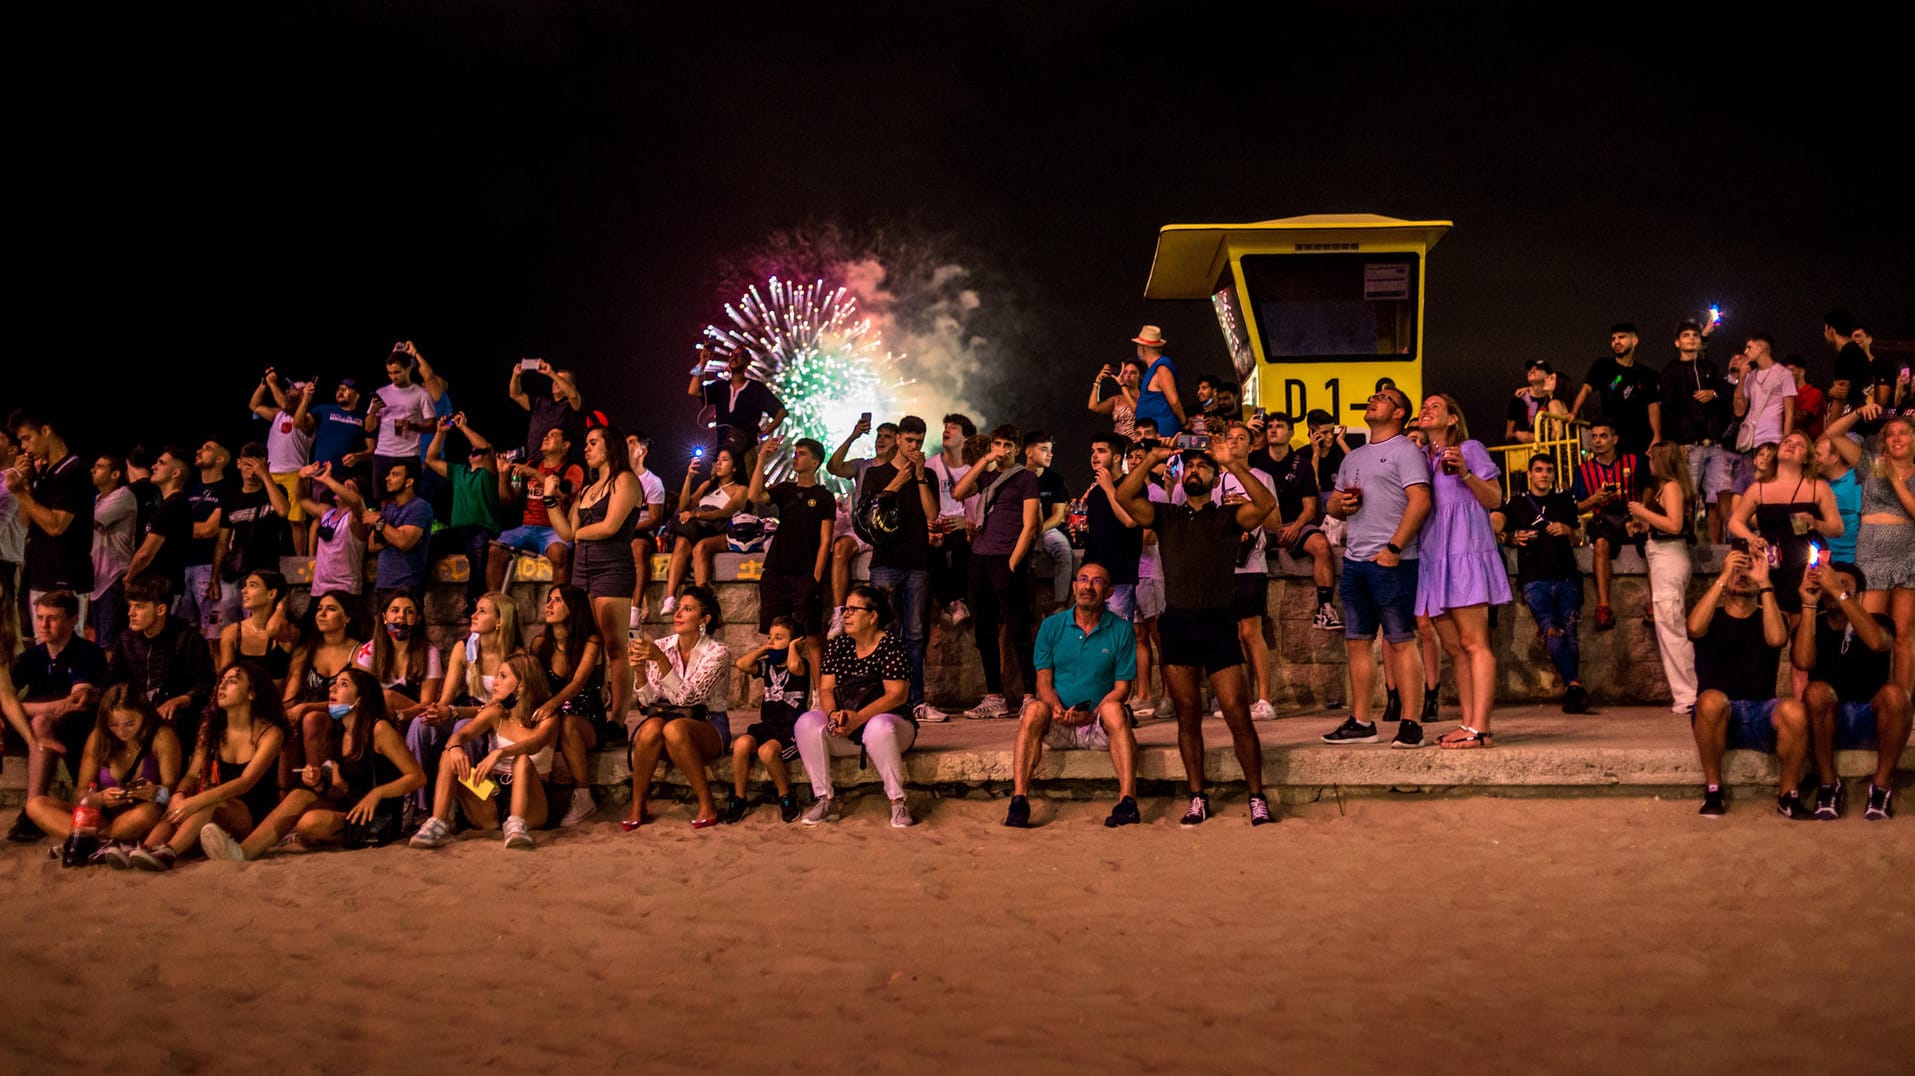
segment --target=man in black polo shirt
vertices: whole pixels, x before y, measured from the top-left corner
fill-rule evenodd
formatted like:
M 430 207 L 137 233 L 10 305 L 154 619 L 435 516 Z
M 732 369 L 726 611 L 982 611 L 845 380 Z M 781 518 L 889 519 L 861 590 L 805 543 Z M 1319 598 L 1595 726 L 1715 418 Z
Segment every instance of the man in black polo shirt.
M 1529 460 L 1526 486 L 1491 517 L 1505 543 L 1517 547 L 1518 581 L 1525 602 L 1535 619 L 1547 653 L 1566 686 L 1561 709 L 1566 714 L 1587 713 L 1588 693 L 1579 680 L 1579 643 L 1577 629 L 1582 600 L 1582 581 L 1573 545 L 1581 520 L 1572 494 L 1555 489 L 1556 464 L 1550 454 L 1538 453 Z
M 817 473 L 826 458 L 822 443 L 808 437 L 797 441 L 792 452 L 793 479 L 765 488 L 765 471 L 781 445 L 778 438 L 767 438 L 760 450 L 748 494 L 750 503 L 774 505 L 779 523 L 764 558 L 760 587 L 759 632 L 769 634 L 774 619 L 786 615 L 800 623 L 811 671 L 820 669 L 825 629 L 823 601 L 830 558 L 830 541 L 836 513 L 836 500 L 831 490 L 818 482 Z
M 1691 723 L 1705 779 L 1704 801 L 1699 814 L 1714 817 L 1727 811 L 1721 780 L 1721 761 L 1726 748 L 1740 748 L 1776 754 L 1781 772 L 1777 810 L 1783 817 L 1802 821 L 1814 816 L 1796 791 L 1809 750 L 1808 718 L 1801 702 L 1775 698 L 1780 651 L 1789 633 L 1771 583 L 1766 558 L 1733 549 L 1726 557 L 1722 571 L 1688 614 L 1687 632 L 1694 646 L 1699 697 Z
M 1809 671 L 1810 681 L 1804 696 L 1818 776 L 1815 818 L 1837 819 L 1841 808 L 1841 785 L 1833 763 L 1836 749 L 1876 749 L 1878 764 L 1869 789 L 1865 818 L 1880 821 L 1890 817 L 1893 773 L 1911 737 L 1910 695 L 1891 680 L 1894 623 L 1888 615 L 1867 613 L 1860 600 L 1867 581 L 1859 567 L 1844 563 L 1826 564 L 1806 572 L 1800 590 L 1804 608 L 1818 614 L 1800 618 L 1791 652 L 1793 667 Z
M 1241 533 L 1257 529 L 1277 506 L 1273 494 L 1251 474 L 1246 461 L 1229 439 L 1213 438 L 1207 450 L 1184 452 L 1183 505 L 1156 504 L 1146 496 L 1147 474 L 1173 452 L 1161 444 L 1151 449 L 1144 466 L 1127 475 L 1117 491 L 1117 503 L 1140 525 L 1154 528 L 1158 538 L 1169 606 L 1160 617 L 1164 673 L 1177 709 L 1180 755 L 1192 792 L 1184 825 L 1201 824 L 1210 814 L 1203 770 L 1204 756 L 1199 670 L 1206 670 L 1232 737 L 1234 750 L 1249 788 L 1252 825 L 1274 821 L 1263 792 L 1261 745 L 1249 713 L 1248 689 L 1232 606 L 1237 547 Z M 1232 475 L 1248 498 L 1229 509 L 1211 499 L 1221 471 Z
M 78 767 L 94 718 L 92 707 L 108 677 L 105 655 L 97 645 L 75 634 L 80 608 L 79 598 L 69 590 L 55 590 L 38 596 L 33 603 L 34 625 L 38 644 L 25 650 L 11 666 L 13 681 L 27 715 L 35 738 L 28 745 L 27 800 L 45 794 L 52 780 L 54 765 L 53 753 L 39 745 L 57 741 L 71 766 Z M 35 841 L 44 833 L 22 812 L 7 836 L 14 841 Z M 75 774 L 75 782 L 85 782 L 85 775 Z
M 23 567 L 23 584 L 32 600 L 57 589 L 83 595 L 92 593 L 93 575 L 91 554 L 94 496 L 89 466 L 70 451 L 60 429 L 45 417 L 22 411 L 14 413 L 8 426 L 19 444 L 19 457 L 13 468 L 5 472 L 4 480 L 27 527 Z

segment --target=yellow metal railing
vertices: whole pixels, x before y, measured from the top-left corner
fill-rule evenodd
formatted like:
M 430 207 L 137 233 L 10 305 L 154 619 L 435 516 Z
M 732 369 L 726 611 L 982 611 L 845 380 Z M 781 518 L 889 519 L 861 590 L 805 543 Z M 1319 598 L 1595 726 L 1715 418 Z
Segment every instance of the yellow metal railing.
M 1529 461 L 1538 453 L 1548 454 L 1555 461 L 1556 489 L 1560 491 L 1569 489 L 1574 479 L 1574 468 L 1583 458 L 1588 423 L 1540 411 L 1535 418 L 1533 441 L 1488 447 L 1501 469 L 1505 499 L 1514 496 L 1519 480 L 1525 482 Z

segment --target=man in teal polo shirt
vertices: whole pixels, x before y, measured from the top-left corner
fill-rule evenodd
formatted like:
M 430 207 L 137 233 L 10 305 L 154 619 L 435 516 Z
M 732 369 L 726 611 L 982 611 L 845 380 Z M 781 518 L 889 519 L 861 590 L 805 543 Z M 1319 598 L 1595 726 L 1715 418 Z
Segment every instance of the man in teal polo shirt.
M 1108 611 L 1106 605 L 1112 587 L 1111 576 L 1105 566 L 1086 560 L 1073 580 L 1073 604 L 1043 620 L 1035 642 L 1036 693 L 1022 709 L 1014 759 L 1014 794 L 1004 825 L 1023 829 L 1030 825 L 1028 794 L 1031 777 L 1044 748 L 1108 750 L 1119 784 L 1120 800 L 1104 823 L 1110 828 L 1140 822 L 1140 814 L 1134 799 L 1136 746 L 1125 704 L 1136 676 L 1135 637 L 1129 621 Z

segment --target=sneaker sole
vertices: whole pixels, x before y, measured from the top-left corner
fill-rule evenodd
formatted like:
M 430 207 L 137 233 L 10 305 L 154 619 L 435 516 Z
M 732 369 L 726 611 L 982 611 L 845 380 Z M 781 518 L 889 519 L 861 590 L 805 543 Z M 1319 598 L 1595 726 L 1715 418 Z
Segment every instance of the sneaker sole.
M 1328 737 L 1321 738 L 1321 742 L 1334 746 L 1362 744 L 1373 744 L 1379 742 L 1378 737 L 1373 734 L 1366 737 L 1338 738 L 1333 739 Z
M 1428 746 L 1428 741 L 1406 742 L 1393 740 L 1390 745 L 1392 749 L 1421 749 Z
M 505 848 L 512 850 L 531 850 L 536 847 L 535 842 L 529 837 L 522 838 L 510 838 L 505 841 Z

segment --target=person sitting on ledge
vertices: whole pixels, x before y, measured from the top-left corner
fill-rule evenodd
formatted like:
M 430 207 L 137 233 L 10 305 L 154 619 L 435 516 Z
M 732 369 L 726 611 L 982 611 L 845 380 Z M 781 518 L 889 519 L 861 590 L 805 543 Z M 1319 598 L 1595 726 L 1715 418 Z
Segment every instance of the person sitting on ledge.
M 629 643 L 628 661 L 645 682 L 639 691 L 643 717 L 631 738 L 632 802 L 621 828 L 630 833 L 649 821 L 645 810 L 658 759 L 666 754 L 683 775 L 698 801 L 698 811 L 691 824 L 695 830 L 717 825 L 720 818 L 706 768 L 724 754 L 731 737 L 727 707 L 730 699 L 729 650 L 715 635 L 720 625 L 718 601 L 710 588 L 697 584 L 681 590 L 671 612 L 671 632 L 656 639 L 636 638 Z
M 906 715 L 912 673 L 910 656 L 898 632 L 890 629 L 893 611 L 886 592 L 868 584 L 855 584 L 848 593 L 844 609 L 845 630 L 828 641 L 819 677 L 820 709 L 808 711 L 799 717 L 793 734 L 816 800 L 801 818 L 807 827 L 838 820 L 839 814 L 830 769 L 832 756 L 852 757 L 866 751 L 878 772 L 891 805 L 891 826 L 902 829 L 916 824 L 905 798 L 903 755 L 915 742 L 917 724 Z
M 1887 614 L 1866 612 L 1860 599 L 1867 585 L 1861 569 L 1849 563 L 1824 563 L 1808 572 L 1799 588 L 1805 612 L 1793 639 L 1792 664 L 1809 675 L 1805 701 L 1818 779 L 1815 818 L 1838 819 L 1841 809 L 1841 783 L 1833 762 L 1836 749 L 1876 749 L 1878 763 L 1869 788 L 1865 819 L 1885 820 L 1891 816 L 1893 772 L 1911 737 L 1910 695 L 1891 680 L 1894 622 Z
M 1692 723 L 1705 781 L 1704 801 L 1699 813 L 1713 818 L 1726 812 L 1725 792 L 1720 781 L 1724 750 L 1733 747 L 1777 754 L 1781 773 L 1777 810 L 1784 817 L 1803 821 L 1814 816 L 1796 791 L 1809 746 L 1806 710 L 1798 700 L 1775 698 L 1780 649 L 1788 639 L 1786 622 L 1775 597 L 1766 556 L 1733 548 L 1725 558 L 1723 570 L 1688 614 L 1687 632 L 1694 645 L 1699 696 Z
M 1035 645 L 1036 693 L 1023 707 L 1014 758 L 1014 792 L 1004 825 L 1023 829 L 1030 825 L 1029 791 L 1033 772 L 1045 748 L 1109 751 L 1121 798 L 1104 823 L 1111 828 L 1138 823 L 1142 819 L 1134 797 L 1136 746 L 1125 704 L 1136 678 L 1135 636 L 1129 621 L 1105 607 L 1112 587 L 1109 570 L 1092 560 L 1082 563 L 1073 582 L 1073 605 L 1048 616 L 1039 627 Z

